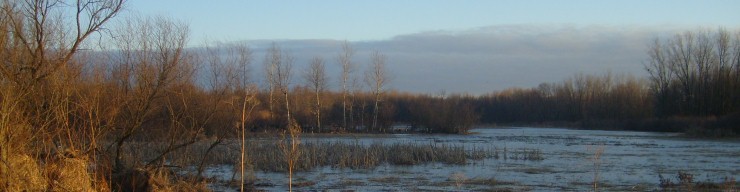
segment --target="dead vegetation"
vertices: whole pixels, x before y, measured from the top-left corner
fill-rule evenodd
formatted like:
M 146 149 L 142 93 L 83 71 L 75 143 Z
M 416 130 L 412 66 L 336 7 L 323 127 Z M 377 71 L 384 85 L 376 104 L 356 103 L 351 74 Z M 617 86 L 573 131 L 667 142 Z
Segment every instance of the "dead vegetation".
M 0 181 L 3 181 L 3 189 L 9 191 L 42 191 L 47 189 L 48 181 L 44 176 L 41 169 L 34 158 L 27 155 L 22 155 L 14 154 L 2 160 L 5 160 L 0 166 L 2 173 L 0 176 Z
M 318 142 L 316 143 L 307 143 L 299 146 L 302 152 L 296 164 L 296 169 L 304 171 L 313 169 L 324 166 L 331 166 L 336 168 L 369 169 L 385 164 L 396 165 L 415 165 L 429 163 L 464 164 L 471 160 L 481 160 L 483 156 L 479 155 L 474 156 L 473 154 L 485 153 L 478 148 L 474 151 L 468 150 L 461 146 L 407 143 L 387 144 L 375 143 L 368 145 L 364 145 L 357 143 L 331 142 Z M 286 160 L 276 153 L 275 146 L 271 144 L 256 144 L 251 150 L 255 157 L 254 161 L 257 169 L 265 171 L 285 171 L 285 167 L 279 165 Z
M 206 127 L 213 124 L 215 110 L 226 104 L 226 94 L 217 94 L 221 89 L 232 95 L 247 90 L 230 87 L 215 89 L 208 92 L 193 87 L 197 57 L 185 50 L 188 34 L 187 25 L 162 17 L 133 17 L 117 26 L 107 26 L 122 10 L 124 0 L 80 0 L 67 2 L 44 0 L 10 0 L 0 2 L 0 115 L 0 191 L 110 191 L 115 189 L 144 187 L 156 191 L 192 191 L 196 189 L 206 189 L 200 181 L 174 177 L 167 173 L 164 158 L 174 151 L 187 148 L 198 141 L 205 139 Z M 145 162 L 135 153 L 126 153 L 140 150 L 126 150 L 134 140 L 164 143 L 158 152 Z M 135 180 L 147 181 L 137 187 L 126 181 L 127 175 L 138 175 Z M 114 37 L 106 43 L 94 43 L 86 39 L 107 39 L 109 34 Z
M 454 186 L 458 190 L 468 189 L 473 188 L 477 191 L 518 191 L 510 188 L 507 186 L 514 186 L 518 183 L 508 181 L 504 181 L 497 179 L 493 177 L 488 178 L 478 177 L 469 178 L 463 173 L 458 172 L 451 174 L 447 180 L 437 183 L 434 185 L 443 186 Z
M 676 176 L 675 181 L 669 177 L 665 177 L 661 174 L 659 174 L 659 186 L 662 191 L 737 191 L 737 183 L 734 177 L 724 177 L 722 181 L 718 182 L 704 181 L 694 181 L 694 175 L 688 172 L 683 171 L 679 171 Z
M 294 170 L 299 171 L 309 171 L 321 167 L 328 166 L 336 168 L 361 169 L 370 169 L 383 165 L 417 165 L 429 163 L 440 163 L 456 165 L 464 165 L 469 162 L 492 158 L 498 152 L 494 149 L 478 148 L 469 148 L 459 145 L 437 144 L 403 143 L 386 144 L 380 143 L 363 144 L 352 142 L 308 142 L 295 145 L 299 152 L 295 161 Z M 248 139 L 245 146 L 250 155 L 245 162 L 246 172 L 255 171 L 288 172 L 288 160 L 284 151 L 285 147 L 291 147 L 285 145 L 284 140 L 260 139 Z M 230 141 L 226 141 L 212 149 L 209 156 L 204 161 L 206 165 L 239 165 L 240 154 L 239 143 Z M 210 147 L 208 140 L 195 143 L 190 148 L 177 150 L 165 157 L 171 166 L 184 167 L 201 161 L 193 157 L 200 157 Z M 131 147 L 127 150 L 136 150 L 148 145 L 147 150 L 130 151 L 125 153 L 139 156 L 130 158 L 145 160 L 150 159 L 166 147 L 153 143 L 130 143 Z

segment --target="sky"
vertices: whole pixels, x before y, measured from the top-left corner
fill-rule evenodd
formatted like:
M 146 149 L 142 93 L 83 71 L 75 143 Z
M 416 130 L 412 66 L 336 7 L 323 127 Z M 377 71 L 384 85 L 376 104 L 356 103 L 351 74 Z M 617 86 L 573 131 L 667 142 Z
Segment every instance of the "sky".
M 740 28 L 740 1 L 730 0 L 689 1 L 685 0 L 565 0 L 561 1 L 539 0 L 487 1 L 449 0 L 402 1 L 392 0 L 358 1 L 335 0 L 313 1 L 285 1 L 275 0 L 255 1 L 233 0 L 209 1 L 181 0 L 129 0 L 126 14 L 133 14 L 166 16 L 189 24 L 192 36 L 188 46 L 197 47 L 208 41 L 235 42 L 248 42 L 258 57 L 266 42 L 276 42 L 296 56 L 298 65 L 317 55 L 332 61 L 340 49 L 339 44 L 347 39 L 358 52 L 356 59 L 357 64 L 367 63 L 366 55 L 373 50 L 379 50 L 388 56 L 388 67 L 393 76 L 390 88 L 411 92 L 432 93 L 443 91 L 478 94 L 514 87 L 533 87 L 542 82 L 556 82 L 578 73 L 595 74 L 612 73 L 644 76 L 642 64 L 647 58 L 645 52 L 649 43 L 655 38 L 666 37 L 687 30 L 703 30 L 721 27 L 733 30 Z M 329 64 L 329 71 L 338 70 L 336 65 Z

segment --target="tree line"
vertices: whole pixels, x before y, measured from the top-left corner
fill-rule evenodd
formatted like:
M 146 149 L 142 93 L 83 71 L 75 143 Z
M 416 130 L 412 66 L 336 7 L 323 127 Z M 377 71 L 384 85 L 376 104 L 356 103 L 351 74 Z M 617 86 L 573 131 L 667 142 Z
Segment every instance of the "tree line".
M 607 120 L 620 122 L 632 120 L 649 118 L 651 114 L 651 99 L 645 81 L 631 76 L 606 74 L 602 75 L 588 75 L 578 74 L 559 83 L 542 83 L 537 88 L 524 89 L 518 88 L 510 89 L 480 97 L 478 101 L 479 110 L 483 115 L 482 122 L 493 124 L 500 123 L 509 124 L 526 123 L 542 124 L 553 123 L 581 123 L 603 121 Z
M 475 102 L 482 123 L 493 124 L 511 124 L 563 126 L 604 129 L 623 129 L 649 131 L 669 131 L 676 132 L 687 131 L 693 134 L 709 136 L 735 135 L 740 133 L 740 65 L 740 31 L 719 30 L 687 31 L 668 38 L 656 38 L 647 51 L 649 58 L 644 65 L 649 76 L 645 79 L 624 75 L 614 75 L 609 73 L 602 75 L 588 75 L 578 74 L 559 83 L 542 83 L 538 87 L 528 89 L 514 88 L 478 97 Z

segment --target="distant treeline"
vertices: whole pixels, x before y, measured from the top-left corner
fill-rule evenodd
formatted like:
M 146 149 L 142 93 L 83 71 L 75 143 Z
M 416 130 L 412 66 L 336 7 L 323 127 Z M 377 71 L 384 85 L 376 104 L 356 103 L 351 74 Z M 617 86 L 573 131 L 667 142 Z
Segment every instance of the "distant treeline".
M 638 78 L 628 75 L 615 75 L 608 73 L 601 75 L 587 75 L 579 74 L 558 83 L 543 83 L 534 88 L 515 88 L 480 96 L 452 95 L 390 95 L 389 103 L 396 111 L 395 121 L 430 127 L 428 117 L 446 117 L 443 119 L 461 119 L 465 122 L 477 119 L 476 123 L 489 124 L 555 126 L 564 126 L 580 128 L 683 132 L 688 132 L 697 136 L 718 136 L 735 135 L 740 133 L 740 32 L 721 29 L 715 31 L 685 32 L 666 39 L 656 39 L 647 53 L 651 59 L 645 63 L 645 70 L 649 73 L 649 78 Z M 443 126 L 442 120 L 431 124 Z M 420 116 L 420 111 L 428 111 L 425 115 Z
M 647 79 L 637 78 L 627 75 L 613 75 L 609 73 L 602 75 L 576 75 L 559 83 L 542 83 L 538 87 L 526 89 L 516 88 L 477 97 L 459 97 L 474 107 L 482 123 L 490 124 L 561 126 L 600 129 L 622 129 L 648 131 L 657 131 L 688 132 L 697 136 L 714 136 L 735 135 L 740 133 L 740 31 L 731 31 L 720 29 L 715 31 L 688 31 L 669 38 L 655 40 L 647 53 L 651 57 L 644 66 L 649 75 Z
M 496 124 L 552 125 L 604 129 L 623 129 L 649 131 L 685 131 L 702 136 L 720 136 L 740 133 L 740 32 L 721 29 L 715 31 L 685 32 L 666 39 L 656 39 L 648 51 L 650 58 L 644 66 L 649 75 L 647 79 L 636 78 L 631 76 L 607 74 L 598 76 L 590 75 L 578 75 L 558 83 L 544 83 L 535 88 L 525 89 L 512 89 L 478 97 L 469 97 L 462 100 L 469 100 L 476 109 L 482 123 Z
M 488 95 L 482 96 L 477 100 L 483 123 L 496 124 L 500 123 L 507 124 L 527 123 L 534 124 L 563 123 L 567 124 L 580 123 L 584 126 L 594 126 L 582 123 L 608 120 L 621 122 L 652 117 L 652 107 L 650 93 L 645 81 L 629 76 L 614 76 L 610 74 L 600 76 L 584 75 L 577 75 L 560 83 L 542 83 L 538 87 L 529 89 L 511 89 Z

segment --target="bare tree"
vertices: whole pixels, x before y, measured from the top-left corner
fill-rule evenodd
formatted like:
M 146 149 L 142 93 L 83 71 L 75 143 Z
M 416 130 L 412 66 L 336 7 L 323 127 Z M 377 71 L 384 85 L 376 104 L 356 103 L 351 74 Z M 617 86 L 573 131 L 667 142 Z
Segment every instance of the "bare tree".
M 17 83 L 33 84 L 52 74 L 68 63 L 81 48 L 84 42 L 89 36 L 102 29 L 103 25 L 118 14 L 123 5 L 124 0 L 79 0 L 74 3 L 74 12 L 73 19 L 67 20 L 62 15 L 67 6 L 64 2 L 52 0 L 12 0 L 3 2 L 1 15 L 8 24 L 12 40 L 28 55 L 28 59 L 20 60 L 12 65 L 0 65 L 0 69 L 5 77 L 14 77 L 13 80 Z M 70 31 L 72 36 L 67 36 Z
M 272 47 L 268 51 L 265 56 L 265 61 L 264 61 L 266 73 L 266 80 L 268 84 L 269 97 L 268 99 L 271 115 L 277 114 L 275 104 L 279 100 L 274 95 L 279 94 L 283 96 L 283 103 L 285 107 L 283 109 L 288 120 L 286 123 L 290 122 L 291 117 L 289 97 L 292 67 L 294 60 L 292 56 L 283 52 L 277 44 L 273 43 Z
M 720 29 L 715 32 L 707 31 L 694 32 L 688 31 L 667 39 L 656 39 L 649 52 L 650 60 L 645 67 L 650 75 L 653 86 L 653 90 L 656 94 L 656 106 L 660 116 L 679 115 L 718 116 L 730 113 L 739 105 L 733 98 L 737 98 L 738 93 L 732 90 L 737 80 L 733 80 L 733 73 L 737 74 L 737 69 L 740 52 L 738 36 L 733 37 L 724 29 Z
M 353 131 L 358 131 L 358 124 L 363 126 L 366 130 L 368 126 L 366 122 L 367 117 L 366 116 L 368 105 L 368 101 L 367 96 L 364 91 L 365 86 L 363 85 L 365 84 L 363 80 L 359 80 L 356 78 L 352 78 L 351 81 L 349 94 L 348 99 L 349 127 L 351 127 Z
M 366 73 L 365 78 L 366 82 L 372 90 L 372 92 L 374 99 L 373 117 L 371 129 L 377 129 L 377 131 L 381 131 L 377 126 L 379 109 L 383 98 L 382 97 L 384 93 L 388 78 L 388 75 L 385 68 L 386 62 L 386 56 L 378 51 L 374 51 L 371 56 L 371 65 L 369 69 Z M 382 131 L 385 131 L 384 128 Z
M 240 124 L 239 128 L 241 137 L 241 146 L 240 167 L 239 165 L 240 171 L 240 191 L 244 192 L 245 165 L 247 156 L 246 153 L 246 123 L 248 119 L 251 115 L 255 108 L 259 103 L 255 96 L 257 94 L 252 94 L 257 92 L 257 88 L 244 88 L 245 91 L 242 104 L 240 120 Z
M 143 124 L 150 118 L 153 111 L 157 109 L 157 101 L 161 99 L 167 88 L 184 75 L 181 69 L 190 56 L 184 49 L 188 38 L 189 30 L 186 25 L 164 18 L 158 17 L 156 18 L 141 18 L 131 19 L 121 27 L 115 37 L 118 51 L 113 53 L 117 59 L 114 68 L 114 73 L 112 77 L 121 87 L 116 98 L 122 106 L 119 126 L 121 130 L 114 143 L 116 147 L 114 160 L 116 168 L 120 170 L 124 168 L 120 158 L 123 144 L 142 128 Z
M 645 69 L 650 76 L 650 80 L 653 82 L 651 90 L 657 99 L 656 107 L 659 113 L 664 113 L 667 103 L 663 103 L 668 100 L 669 95 L 668 90 L 671 83 L 673 79 L 673 74 L 671 72 L 667 63 L 668 62 L 664 51 L 660 41 L 656 39 L 648 52 L 649 57 L 652 59 L 646 64 Z
M 39 161 L 39 166 L 51 167 L 55 162 L 50 159 L 52 153 L 65 151 L 77 157 L 86 157 L 95 162 L 97 142 L 110 127 L 102 125 L 107 115 L 101 112 L 108 107 L 101 105 L 104 93 L 102 83 L 86 81 L 93 79 L 99 80 L 103 70 L 87 63 L 89 55 L 82 55 L 80 50 L 92 48 L 89 43 L 92 36 L 117 15 L 124 3 L 122 0 L 85 0 L 69 1 L 47 0 L 0 0 L 0 88 L 0 149 L 0 178 L 0 191 L 54 191 L 67 186 L 57 180 L 49 179 L 48 189 L 31 188 L 23 189 L 8 187 L 21 181 L 9 179 L 8 175 L 23 175 L 22 180 L 32 179 L 34 173 L 23 173 L 15 167 L 11 168 L 6 162 L 12 162 L 19 156 L 31 157 L 30 161 Z M 94 178 L 99 178 L 101 171 L 95 169 Z M 73 186 L 73 190 L 91 186 Z
M 255 85 L 251 84 L 249 78 L 250 64 L 252 60 L 252 53 L 248 46 L 244 44 L 240 44 L 231 46 L 226 50 L 228 59 L 226 63 L 228 67 L 232 67 L 227 71 L 231 71 L 228 82 L 233 87 L 235 95 L 243 95 L 235 101 L 229 101 L 233 107 L 239 108 L 239 103 L 241 103 L 239 114 L 237 130 L 238 134 L 241 135 L 241 148 L 239 168 L 240 172 L 240 191 L 244 191 L 244 184 L 247 154 L 246 147 L 246 141 L 247 123 L 249 118 L 256 107 L 259 103 L 256 97 L 258 91 Z
M 281 93 L 284 97 L 285 108 L 285 112 L 288 125 L 289 127 L 292 120 L 289 95 L 290 91 L 290 86 L 292 71 L 292 67 L 294 59 L 291 55 L 285 55 L 283 59 L 285 61 L 278 64 L 276 69 L 277 85 Z
M 102 117 L 98 116 L 100 107 L 99 94 L 86 92 L 81 88 L 87 85 L 76 84 L 82 81 L 82 67 L 87 65 L 77 58 L 79 50 L 90 48 L 85 46 L 90 36 L 101 30 L 112 19 L 117 15 L 124 3 L 122 0 L 82 0 L 67 2 L 52 0 L 8 0 L 0 2 L 0 88 L 0 114 L 0 162 L 10 162 L 14 155 L 30 155 L 36 158 L 41 158 L 54 150 L 82 151 L 81 156 L 87 156 L 96 146 L 95 140 L 100 138 Z M 0 173 L 3 177 L 18 173 L 17 170 L 8 169 L 4 163 L 0 168 Z M 13 191 L 22 189 L 6 188 L 9 184 L 17 181 L 3 180 L 0 185 L 0 191 Z M 50 185 L 47 190 L 55 190 L 56 183 Z M 79 103 L 77 99 L 91 101 L 90 103 Z M 40 161 L 45 166 L 49 165 L 50 161 Z M 23 189 L 33 191 L 40 189 Z
M 245 163 L 246 153 L 245 149 L 246 145 L 245 140 L 247 120 L 258 103 L 256 99 L 256 94 L 249 82 L 249 67 L 252 57 L 252 52 L 246 44 L 234 44 L 230 45 L 219 43 L 214 46 L 206 46 L 206 52 L 205 56 L 207 63 L 211 65 L 209 71 L 212 73 L 208 77 L 210 80 L 210 94 L 207 100 L 211 101 L 212 108 L 214 113 L 219 109 L 223 110 L 227 114 L 241 114 L 241 116 L 236 116 L 226 115 L 228 119 L 221 119 L 227 122 L 235 121 L 238 122 L 233 130 L 242 137 L 241 160 L 238 166 L 241 171 L 240 178 L 242 183 L 244 180 Z M 216 139 L 208 150 L 204 155 L 198 170 L 198 176 L 202 173 L 205 160 L 211 150 L 222 141 L 220 137 Z M 218 127 L 214 132 L 223 130 L 223 127 Z M 219 136 L 225 135 L 216 133 Z M 232 177 L 236 175 L 235 171 Z
M 268 100 L 268 104 L 269 110 L 271 115 L 274 115 L 275 111 L 274 110 L 275 96 L 274 98 L 275 93 L 278 88 L 277 68 L 282 62 L 282 52 L 274 41 L 272 45 L 265 55 L 264 60 L 265 78 L 268 88 L 269 96 Z
M 315 103 L 313 107 L 313 112 L 316 118 L 316 127 L 315 127 L 318 131 L 322 131 L 321 124 L 321 111 L 322 107 L 321 102 L 321 94 L 326 88 L 327 77 L 325 71 L 325 67 L 323 58 L 319 57 L 314 57 L 310 65 L 308 70 L 306 70 L 304 74 L 304 78 L 309 86 L 313 91 L 315 95 Z
M 270 61 L 271 65 L 269 66 L 273 67 L 272 81 L 274 82 L 274 87 L 283 95 L 286 119 L 286 125 L 285 130 L 288 134 L 287 140 L 284 133 L 283 135 L 283 139 L 280 143 L 280 146 L 287 160 L 288 168 L 288 180 L 289 190 L 292 191 L 292 177 L 294 168 L 300 154 L 299 148 L 300 140 L 301 128 L 291 115 L 290 100 L 290 95 L 289 97 L 292 71 L 292 67 L 294 59 L 290 54 L 284 54 L 275 44 L 270 51 L 269 55 L 271 56 Z
M 210 81 L 209 88 L 212 90 L 233 91 L 248 86 L 249 82 L 250 65 L 252 61 L 252 50 L 245 44 L 230 44 L 218 43 L 214 46 L 210 46 L 206 44 L 205 62 L 209 64 L 211 74 L 207 77 Z
M 0 69 L 0 78 L 8 83 L 7 88 L 14 88 L 17 95 L 22 95 L 20 104 L 32 118 L 44 121 L 30 121 L 36 129 L 44 129 L 53 124 L 62 123 L 71 117 L 54 116 L 49 115 L 70 115 L 66 113 L 50 113 L 38 111 L 48 109 L 52 103 L 59 106 L 72 106 L 70 88 L 66 86 L 58 87 L 66 90 L 56 90 L 51 84 L 62 85 L 76 77 L 72 74 L 80 73 L 79 66 L 68 66 L 78 51 L 88 47 L 83 47 L 88 37 L 101 30 L 106 23 L 117 15 L 123 5 L 123 0 L 103 0 L 99 1 L 85 0 L 75 1 L 71 6 L 60 1 L 46 0 L 11 0 L 0 2 L 0 14 L 3 48 Z M 72 9 L 72 17 L 66 15 Z M 49 94 L 60 94 L 53 98 Z M 56 75 L 53 80 L 49 78 Z
M 342 53 L 339 54 L 338 59 L 340 66 L 341 64 L 341 69 L 342 67 L 340 80 L 342 96 L 342 128 L 345 129 L 348 127 L 347 117 L 348 118 L 348 101 L 349 87 L 352 80 L 352 73 L 354 70 L 354 65 L 352 62 L 352 58 L 354 51 L 346 40 L 342 45 Z M 350 112 L 349 116 L 353 116 Z

